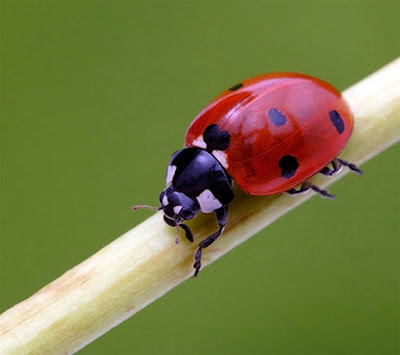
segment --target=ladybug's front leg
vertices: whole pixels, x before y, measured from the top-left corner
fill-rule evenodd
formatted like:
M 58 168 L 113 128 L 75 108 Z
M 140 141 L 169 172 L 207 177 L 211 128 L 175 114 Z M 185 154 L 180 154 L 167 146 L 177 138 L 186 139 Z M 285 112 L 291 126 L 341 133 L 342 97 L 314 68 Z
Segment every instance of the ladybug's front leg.
M 332 195 L 326 190 L 322 189 L 317 186 L 310 183 L 311 182 L 305 181 L 297 191 L 295 188 L 290 189 L 285 192 L 291 195 L 295 195 L 305 193 L 311 190 L 317 192 L 320 196 L 329 198 L 330 199 L 335 199 L 334 195 Z
M 207 247 L 217 240 L 222 233 L 225 227 L 227 219 L 228 213 L 228 207 L 226 206 L 216 210 L 216 214 L 217 222 L 219 226 L 219 230 L 215 233 L 206 238 L 200 242 L 198 248 L 195 253 L 195 262 L 193 266 L 195 270 L 194 277 L 197 277 L 201 267 L 201 263 L 202 249 Z

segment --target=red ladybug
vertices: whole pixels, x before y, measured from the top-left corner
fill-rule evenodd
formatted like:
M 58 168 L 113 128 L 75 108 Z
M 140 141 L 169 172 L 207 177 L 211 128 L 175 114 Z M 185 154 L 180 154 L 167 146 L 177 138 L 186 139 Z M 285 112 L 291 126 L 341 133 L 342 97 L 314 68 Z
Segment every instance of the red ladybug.
M 189 228 L 182 222 L 193 218 L 200 211 L 204 213 L 215 212 L 219 228 L 217 232 L 201 241 L 195 253 L 194 276 L 198 274 L 201 267 L 201 258 L 202 250 L 214 242 L 222 233 L 227 221 L 228 206 L 234 198 L 232 179 L 242 189 L 252 195 L 269 195 L 284 192 L 293 195 L 313 190 L 324 197 L 333 198 L 328 192 L 308 182 L 307 179 L 318 173 L 330 176 L 340 171 L 343 164 L 361 176 L 362 172 L 354 165 L 337 157 L 349 140 L 353 127 L 353 117 L 348 105 L 338 90 L 322 80 L 298 73 L 281 72 L 258 76 L 241 82 L 227 89 L 202 110 L 190 125 L 185 137 L 185 148 L 173 154 L 168 166 L 167 175 L 167 186 L 160 196 L 160 210 L 164 210 L 164 220 L 168 225 L 183 229 L 188 240 L 193 242 L 193 237 Z M 135 209 L 147 206 L 134 206 Z

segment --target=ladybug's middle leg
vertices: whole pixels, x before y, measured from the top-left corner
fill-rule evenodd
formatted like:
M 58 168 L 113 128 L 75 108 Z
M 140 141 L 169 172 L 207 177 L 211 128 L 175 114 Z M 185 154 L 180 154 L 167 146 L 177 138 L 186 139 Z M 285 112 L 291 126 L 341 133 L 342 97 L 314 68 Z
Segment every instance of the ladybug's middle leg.
M 228 213 L 228 207 L 226 206 L 217 210 L 216 213 L 217 222 L 219 226 L 219 230 L 215 233 L 206 238 L 199 243 L 198 248 L 195 253 L 195 262 L 193 266 L 195 270 L 194 277 L 197 277 L 201 267 L 201 263 L 202 249 L 207 247 L 216 241 L 223 231 L 225 227 L 227 219 Z
M 305 181 L 297 191 L 295 188 L 290 189 L 285 192 L 291 195 L 295 195 L 305 193 L 311 190 L 317 192 L 320 196 L 329 198 L 330 199 L 335 199 L 334 195 L 332 195 L 326 190 L 322 189 L 317 186 L 310 183 L 311 182 Z

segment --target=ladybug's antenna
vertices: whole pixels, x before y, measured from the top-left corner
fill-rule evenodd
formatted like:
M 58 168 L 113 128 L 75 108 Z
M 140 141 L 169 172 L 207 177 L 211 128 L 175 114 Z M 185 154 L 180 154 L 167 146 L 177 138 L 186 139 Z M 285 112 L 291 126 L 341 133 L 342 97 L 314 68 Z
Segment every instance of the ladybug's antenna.
M 146 205 L 134 205 L 133 207 L 132 205 L 132 210 L 135 211 L 139 209 L 148 209 L 152 210 L 157 211 L 161 209 L 161 207 L 157 207 Z

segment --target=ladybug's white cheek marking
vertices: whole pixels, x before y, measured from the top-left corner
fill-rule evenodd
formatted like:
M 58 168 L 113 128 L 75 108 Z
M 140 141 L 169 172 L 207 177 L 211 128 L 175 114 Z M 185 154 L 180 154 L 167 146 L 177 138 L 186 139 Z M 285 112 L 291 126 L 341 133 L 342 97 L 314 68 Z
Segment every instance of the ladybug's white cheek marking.
M 220 202 L 213 194 L 210 190 L 206 189 L 196 198 L 200 206 L 200 208 L 203 213 L 209 213 L 214 211 L 223 206 Z
M 167 185 L 171 184 L 177 168 L 175 165 L 169 165 L 167 169 L 167 174 L 166 181 Z
M 227 153 L 223 151 L 219 150 L 213 150 L 212 153 L 215 157 L 221 164 L 226 170 L 229 166 L 228 162 L 227 161 Z
M 174 207 L 173 208 L 174 213 L 178 215 L 182 209 L 183 207 L 178 205 Z
M 164 195 L 162 199 L 162 202 L 163 206 L 167 206 L 169 203 L 169 201 L 166 195 Z
M 199 136 L 199 137 L 195 139 L 192 143 L 193 145 L 203 149 L 206 149 L 207 148 L 207 144 L 205 142 L 203 138 L 203 136 Z

